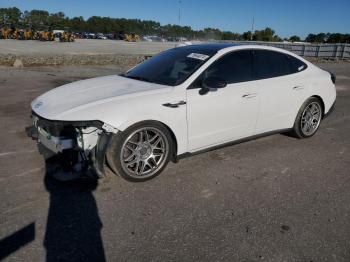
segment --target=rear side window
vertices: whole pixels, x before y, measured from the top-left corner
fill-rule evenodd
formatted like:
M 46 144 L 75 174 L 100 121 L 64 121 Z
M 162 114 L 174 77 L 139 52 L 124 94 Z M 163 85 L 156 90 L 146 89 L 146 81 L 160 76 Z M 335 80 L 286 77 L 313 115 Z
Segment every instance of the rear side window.
M 290 55 L 287 55 L 289 61 L 291 74 L 303 71 L 304 70 L 308 67 L 307 66 L 305 63 L 298 59 Z
M 250 50 L 244 50 L 240 51 L 236 51 L 225 55 L 221 58 L 215 62 L 205 71 L 204 75 L 205 77 L 214 76 L 219 77 L 225 80 L 229 84 L 243 82 L 252 80 L 252 59 Z
M 277 52 L 268 50 L 253 50 L 254 56 L 254 76 L 256 80 L 277 77 L 286 75 L 290 73 L 290 67 L 288 59 L 286 55 L 282 53 Z

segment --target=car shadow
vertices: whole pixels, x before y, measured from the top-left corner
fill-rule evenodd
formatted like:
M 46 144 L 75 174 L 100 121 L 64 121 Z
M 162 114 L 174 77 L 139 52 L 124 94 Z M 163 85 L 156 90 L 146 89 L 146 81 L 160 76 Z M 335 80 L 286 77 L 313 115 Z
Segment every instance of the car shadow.
M 50 194 L 50 203 L 49 207 L 44 245 L 46 249 L 46 261 L 105 261 L 104 249 L 101 235 L 102 223 L 98 213 L 96 202 L 92 192 L 98 187 L 98 180 L 93 178 L 79 178 L 71 181 L 63 182 L 53 179 L 50 159 L 46 159 L 46 173 L 44 179 L 44 184 L 47 190 Z

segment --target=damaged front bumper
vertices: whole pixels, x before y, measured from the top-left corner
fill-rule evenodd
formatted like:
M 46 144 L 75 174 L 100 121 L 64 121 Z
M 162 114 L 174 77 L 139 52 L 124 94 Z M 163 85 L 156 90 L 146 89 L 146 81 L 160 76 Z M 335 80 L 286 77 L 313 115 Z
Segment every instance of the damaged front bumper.
M 100 177 L 104 176 L 105 172 L 104 168 L 105 164 L 105 154 L 112 134 L 118 132 L 118 130 L 100 121 L 61 121 L 49 120 L 41 117 L 33 112 L 32 115 L 33 125 L 26 128 L 27 135 L 37 141 L 42 146 L 47 149 L 55 155 L 61 160 L 61 165 L 65 172 L 70 172 L 81 173 L 88 172 Z

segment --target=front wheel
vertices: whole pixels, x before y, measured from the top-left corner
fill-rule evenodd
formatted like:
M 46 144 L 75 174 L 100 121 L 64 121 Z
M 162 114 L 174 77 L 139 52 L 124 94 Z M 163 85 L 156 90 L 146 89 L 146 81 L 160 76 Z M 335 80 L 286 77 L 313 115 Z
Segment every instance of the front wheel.
M 313 136 L 317 131 L 320 125 L 322 118 L 323 112 L 321 103 L 319 99 L 312 97 L 305 102 L 300 109 L 296 118 L 293 129 L 292 134 L 299 138 L 307 138 Z
M 137 124 L 114 136 L 109 146 L 107 154 L 107 161 L 112 170 L 127 180 L 135 182 L 146 181 L 156 176 L 161 173 L 168 163 L 171 155 L 172 145 L 172 139 L 170 134 L 166 127 L 160 123 L 156 122 L 145 122 Z

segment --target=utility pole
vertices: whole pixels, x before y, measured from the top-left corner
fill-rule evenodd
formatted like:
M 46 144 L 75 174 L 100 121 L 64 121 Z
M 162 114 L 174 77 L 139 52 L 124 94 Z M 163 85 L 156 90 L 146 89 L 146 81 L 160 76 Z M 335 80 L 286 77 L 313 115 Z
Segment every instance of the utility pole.
M 178 23 L 180 27 L 181 25 L 181 6 L 182 0 L 179 0 L 178 2 L 179 6 L 178 15 Z
M 178 24 L 180 28 L 181 26 L 181 6 L 182 0 L 178 0 L 179 7 L 178 12 Z M 182 35 L 180 38 L 180 42 L 182 42 Z M 181 33 L 181 30 L 180 31 Z
M 254 25 L 254 18 L 253 16 L 252 23 L 251 34 L 250 41 L 254 40 L 253 39 Z

